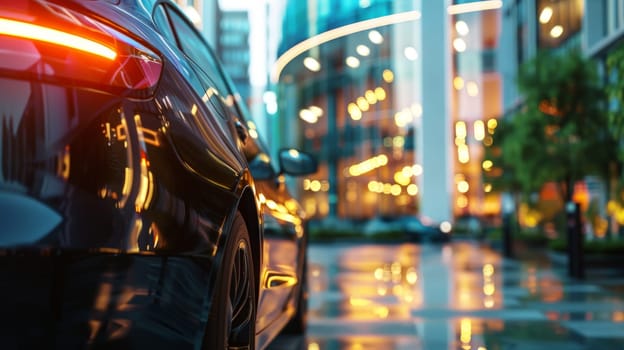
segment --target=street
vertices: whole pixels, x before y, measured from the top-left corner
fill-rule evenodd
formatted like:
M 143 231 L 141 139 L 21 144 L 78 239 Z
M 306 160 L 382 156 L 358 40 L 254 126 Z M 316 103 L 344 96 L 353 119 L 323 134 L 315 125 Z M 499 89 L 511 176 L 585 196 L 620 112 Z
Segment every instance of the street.
M 282 335 L 270 346 L 269 350 L 290 349 L 323 350 L 328 349 L 462 349 L 485 350 L 508 349 L 624 349 L 624 272 L 612 270 L 591 270 L 583 281 L 567 278 L 565 264 L 555 264 L 543 254 L 535 254 L 516 259 L 503 259 L 498 252 L 476 242 L 461 241 L 443 245 L 387 244 L 382 245 L 338 243 L 312 244 L 309 249 L 309 266 L 310 298 L 306 339 Z

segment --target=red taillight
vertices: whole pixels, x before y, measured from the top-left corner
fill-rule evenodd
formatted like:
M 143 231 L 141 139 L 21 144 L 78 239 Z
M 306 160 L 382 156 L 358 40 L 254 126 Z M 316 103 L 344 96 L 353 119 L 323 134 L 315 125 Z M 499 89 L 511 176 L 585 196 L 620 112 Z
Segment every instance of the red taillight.
M 106 58 L 106 59 L 113 60 L 117 57 L 117 53 L 112 49 L 102 44 L 92 40 L 58 30 L 37 25 L 4 18 L 0 18 L 0 35 L 5 35 L 19 38 L 28 39 L 45 42 L 57 45 L 71 48 Z
M 162 69 L 162 59 L 152 51 L 124 34 L 91 18 L 69 10 L 47 12 L 51 5 L 33 14 L 31 6 L 27 17 L 23 14 L 8 13 L 0 10 L 0 70 L 22 74 L 41 79 L 69 81 L 73 84 L 83 84 L 120 92 L 131 90 L 148 91 L 157 85 Z M 71 16 L 57 15 L 71 13 Z

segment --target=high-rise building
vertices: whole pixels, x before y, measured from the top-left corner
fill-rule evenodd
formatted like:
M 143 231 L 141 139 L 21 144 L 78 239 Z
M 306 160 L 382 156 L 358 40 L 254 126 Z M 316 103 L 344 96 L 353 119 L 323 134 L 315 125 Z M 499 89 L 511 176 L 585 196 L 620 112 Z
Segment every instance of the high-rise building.
M 216 21 L 218 25 L 215 50 L 223 65 L 224 69 L 229 75 L 241 96 L 246 102 L 251 96 L 249 73 L 250 55 L 249 37 L 250 31 L 249 15 L 247 9 L 238 9 L 226 10 L 218 9 Z

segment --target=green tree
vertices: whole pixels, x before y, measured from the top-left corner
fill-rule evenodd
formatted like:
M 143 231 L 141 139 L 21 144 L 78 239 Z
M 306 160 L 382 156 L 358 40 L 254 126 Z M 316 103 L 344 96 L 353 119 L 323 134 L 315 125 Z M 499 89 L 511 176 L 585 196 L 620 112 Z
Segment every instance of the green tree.
M 507 131 L 500 133 L 498 142 L 502 150 L 503 164 L 513 169 L 514 177 L 523 193 L 532 193 L 539 190 L 544 183 L 553 181 L 557 184 L 562 197 L 569 202 L 573 197 L 574 183 L 588 175 L 596 175 L 606 178 L 608 174 L 608 167 L 615 154 L 614 140 L 608 129 L 605 92 L 599 81 L 595 63 L 586 57 L 578 49 L 564 52 L 542 52 L 519 68 L 518 87 L 524 98 L 524 105 L 508 122 Z
M 619 140 L 617 147 L 617 159 L 612 162 L 611 168 L 612 176 L 616 181 L 614 197 L 621 205 L 624 204 L 624 175 L 622 171 L 622 165 L 624 162 L 624 45 L 621 45 L 610 53 L 607 57 L 606 61 L 607 75 L 608 80 L 606 86 L 606 90 L 609 101 L 608 108 L 608 126 L 612 136 L 615 140 Z

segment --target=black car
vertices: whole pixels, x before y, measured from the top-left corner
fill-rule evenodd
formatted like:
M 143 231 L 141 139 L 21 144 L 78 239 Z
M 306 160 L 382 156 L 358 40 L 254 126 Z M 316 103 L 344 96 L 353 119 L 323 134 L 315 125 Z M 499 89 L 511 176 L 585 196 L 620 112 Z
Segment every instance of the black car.
M 236 93 L 208 45 L 173 2 L 157 0 L 103 0 L 99 1 L 15 0 L 0 6 L 0 243 L 0 348 L 5 349 L 151 348 L 184 349 L 264 348 L 283 329 L 301 332 L 305 326 L 305 215 L 284 185 L 284 175 L 304 175 L 315 171 L 316 164 L 309 155 L 292 150 L 281 151 L 276 165 L 261 142 Z

